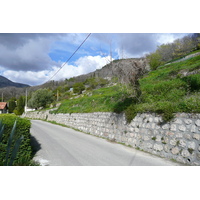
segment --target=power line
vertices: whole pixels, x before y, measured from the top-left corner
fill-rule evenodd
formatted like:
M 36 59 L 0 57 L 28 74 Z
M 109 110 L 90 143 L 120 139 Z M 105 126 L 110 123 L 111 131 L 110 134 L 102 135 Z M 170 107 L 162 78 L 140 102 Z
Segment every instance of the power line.
M 75 54 L 86 41 L 89 37 L 91 34 L 92 33 L 89 33 L 82 43 L 81 43 L 71 56 L 70 56 L 66 62 L 64 63 L 63 64 L 57 71 L 47 82 L 51 80 L 55 75 L 56 77 L 56 75 L 69 61 Z

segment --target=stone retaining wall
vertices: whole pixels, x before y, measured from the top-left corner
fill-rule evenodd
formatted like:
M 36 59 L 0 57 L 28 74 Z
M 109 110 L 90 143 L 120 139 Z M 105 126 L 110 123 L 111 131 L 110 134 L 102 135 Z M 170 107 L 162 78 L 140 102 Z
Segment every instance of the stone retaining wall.
M 23 116 L 35 119 L 42 119 L 57 122 L 90 134 L 103 137 L 117 142 L 121 142 L 131 146 L 151 153 L 163 157 L 176 160 L 181 163 L 193 165 L 200 165 L 200 114 L 190 114 L 182 113 L 176 114 L 176 118 L 172 121 L 168 123 L 163 123 L 162 119 L 159 115 L 143 113 L 144 114 L 138 114 L 128 125 L 123 114 L 119 114 L 106 112 L 86 113 L 58 114 L 49 114 L 49 111 L 41 111 L 39 112 L 28 112 Z

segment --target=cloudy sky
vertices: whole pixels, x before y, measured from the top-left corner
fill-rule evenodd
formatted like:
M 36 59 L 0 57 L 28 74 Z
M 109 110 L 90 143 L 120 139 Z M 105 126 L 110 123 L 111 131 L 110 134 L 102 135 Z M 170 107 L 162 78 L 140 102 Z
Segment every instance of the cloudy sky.
M 112 55 L 112 59 L 141 57 L 150 52 L 155 51 L 157 46 L 163 43 L 167 43 L 187 35 L 186 33 L 168 33 L 164 34 L 154 33 L 92 33 L 86 41 L 71 59 L 62 68 L 54 77 L 54 75 L 74 52 L 83 41 L 87 37 L 88 33 L 39 33 L 0 33 L 0 74 L 13 81 L 28 84 L 32 86 L 42 84 L 51 79 L 52 75 L 54 80 L 64 79 L 91 72 L 101 68 L 111 60 L 110 55 Z

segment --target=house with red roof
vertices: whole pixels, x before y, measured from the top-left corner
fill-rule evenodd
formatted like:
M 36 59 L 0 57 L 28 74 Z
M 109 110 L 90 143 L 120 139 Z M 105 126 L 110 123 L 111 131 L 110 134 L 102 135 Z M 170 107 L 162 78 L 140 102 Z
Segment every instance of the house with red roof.
M 8 113 L 8 107 L 7 102 L 0 102 L 0 114 L 4 113 Z

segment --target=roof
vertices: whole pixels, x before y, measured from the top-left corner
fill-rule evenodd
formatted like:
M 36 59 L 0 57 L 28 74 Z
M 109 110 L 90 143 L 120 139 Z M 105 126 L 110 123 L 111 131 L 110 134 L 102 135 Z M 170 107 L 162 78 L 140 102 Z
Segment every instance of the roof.
M 0 102 L 0 109 L 3 109 L 1 110 L 5 109 L 5 108 L 7 105 L 7 103 L 5 102 Z

